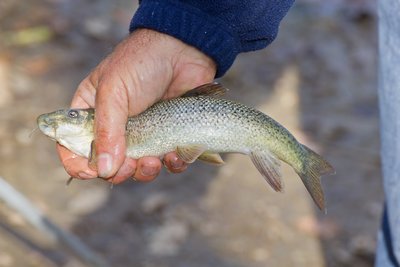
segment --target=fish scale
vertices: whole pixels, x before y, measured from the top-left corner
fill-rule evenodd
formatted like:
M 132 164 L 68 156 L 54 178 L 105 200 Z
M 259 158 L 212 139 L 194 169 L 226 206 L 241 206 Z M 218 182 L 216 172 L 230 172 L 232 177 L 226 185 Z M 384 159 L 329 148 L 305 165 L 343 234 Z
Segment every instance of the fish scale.
M 129 118 L 127 129 L 128 157 L 137 158 L 150 155 L 161 155 L 174 150 L 178 145 L 199 144 L 206 146 L 208 150 L 223 152 L 239 152 L 244 153 L 248 151 L 248 147 L 256 145 L 258 137 L 267 135 L 269 126 L 265 122 L 271 123 L 271 120 L 261 121 L 265 115 L 260 112 L 235 102 L 229 100 L 203 96 L 193 98 L 191 97 L 174 99 L 169 101 L 159 102 L 146 111 L 137 116 Z M 151 127 L 143 127 L 144 124 L 151 124 Z M 152 145 L 153 141 L 160 145 Z M 160 140 L 163 142 L 156 142 Z
M 289 164 L 298 174 L 320 210 L 324 208 L 324 197 L 320 180 L 321 175 L 334 173 L 333 167 L 319 155 L 307 147 L 299 143 L 289 131 L 270 117 L 255 109 L 234 101 L 215 97 L 226 91 L 221 85 L 213 83 L 203 85 L 194 89 L 182 97 L 158 102 L 140 114 L 129 118 L 126 127 L 127 156 L 135 159 L 146 156 L 153 156 L 160 157 L 169 152 L 176 151 L 178 156 L 183 160 L 190 163 L 197 159 L 214 163 L 223 163 L 218 153 L 238 153 L 247 154 L 251 159 L 256 167 L 273 189 L 281 192 L 283 188 L 280 171 L 280 160 Z M 90 157 L 89 162 L 95 162 L 95 153 L 91 153 L 93 139 L 94 109 L 72 109 L 57 111 L 39 116 L 37 121 L 40 130 L 45 134 L 77 154 L 86 157 Z

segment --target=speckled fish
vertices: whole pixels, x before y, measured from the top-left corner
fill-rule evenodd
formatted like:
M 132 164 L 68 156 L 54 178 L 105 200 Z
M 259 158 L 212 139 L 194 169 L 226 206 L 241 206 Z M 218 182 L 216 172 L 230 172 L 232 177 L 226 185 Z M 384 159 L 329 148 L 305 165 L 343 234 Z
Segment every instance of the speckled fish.
M 319 209 L 324 209 L 324 196 L 320 181 L 320 175 L 334 173 L 333 167 L 319 155 L 304 145 L 300 144 L 289 131 L 273 119 L 259 111 L 236 102 L 215 97 L 224 93 L 226 89 L 218 84 L 214 83 L 200 86 L 179 98 L 158 102 L 139 115 L 129 118 L 126 128 L 126 141 L 127 147 L 126 156 L 135 159 L 146 156 L 162 156 L 168 152 L 175 151 L 180 159 L 188 163 L 192 163 L 197 159 L 211 163 L 218 164 L 224 163 L 218 153 L 240 153 L 248 155 L 256 167 L 275 191 L 282 191 L 283 187 L 280 170 L 280 160 L 286 162 L 297 172 Z M 94 109 L 64 109 L 39 116 L 37 122 L 40 130 L 45 134 L 78 155 L 89 158 L 90 164 L 95 164 L 94 140 L 93 127 L 95 114 Z

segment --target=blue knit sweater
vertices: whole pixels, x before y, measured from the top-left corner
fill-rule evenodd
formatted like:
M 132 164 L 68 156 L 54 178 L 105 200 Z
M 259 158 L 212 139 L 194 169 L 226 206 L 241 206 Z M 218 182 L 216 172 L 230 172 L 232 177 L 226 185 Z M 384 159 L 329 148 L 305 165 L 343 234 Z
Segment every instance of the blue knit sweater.
M 230 67 L 239 53 L 264 48 L 274 40 L 277 34 L 280 22 L 295 0 L 170 0 L 142 0 L 139 7 L 130 24 L 130 33 L 138 28 L 149 28 L 175 37 L 190 45 L 194 46 L 214 60 L 217 65 L 217 77 L 222 76 Z

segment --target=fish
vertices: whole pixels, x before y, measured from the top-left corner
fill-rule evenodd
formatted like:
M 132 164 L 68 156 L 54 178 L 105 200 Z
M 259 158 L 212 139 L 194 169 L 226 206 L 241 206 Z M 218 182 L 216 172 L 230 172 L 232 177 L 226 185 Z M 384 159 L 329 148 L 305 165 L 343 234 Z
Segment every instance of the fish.
M 283 126 L 267 115 L 253 108 L 231 100 L 220 98 L 228 90 L 219 83 L 208 83 L 200 86 L 177 98 L 159 101 L 140 114 L 128 118 L 126 126 L 126 156 L 135 159 L 146 156 L 153 156 L 160 157 L 169 152 L 175 151 L 180 159 L 187 163 L 192 163 L 197 160 L 218 165 L 225 164 L 219 153 L 241 153 L 249 156 L 255 166 L 271 187 L 278 192 L 283 191 L 283 186 L 280 169 L 281 161 L 290 165 L 299 176 L 319 209 L 325 209 L 325 201 L 321 181 L 321 176 L 335 172 L 331 164 L 314 151 L 297 141 L 295 137 Z M 89 159 L 89 165 L 96 165 L 96 157 L 94 139 L 94 129 L 95 109 L 63 109 L 40 115 L 37 119 L 37 124 L 41 132 L 76 154 Z

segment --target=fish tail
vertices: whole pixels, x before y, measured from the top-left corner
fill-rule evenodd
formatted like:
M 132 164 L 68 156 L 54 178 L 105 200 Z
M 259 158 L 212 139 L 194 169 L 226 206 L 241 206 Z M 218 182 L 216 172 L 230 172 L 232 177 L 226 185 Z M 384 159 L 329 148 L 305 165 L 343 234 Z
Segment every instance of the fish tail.
M 302 180 L 309 193 L 316 204 L 321 210 L 325 210 L 325 204 L 324 195 L 320 179 L 321 176 L 327 174 L 334 174 L 335 172 L 334 168 L 328 162 L 315 152 L 309 148 L 304 145 L 302 145 L 306 154 L 305 161 L 301 170 L 296 170 L 296 171 Z

